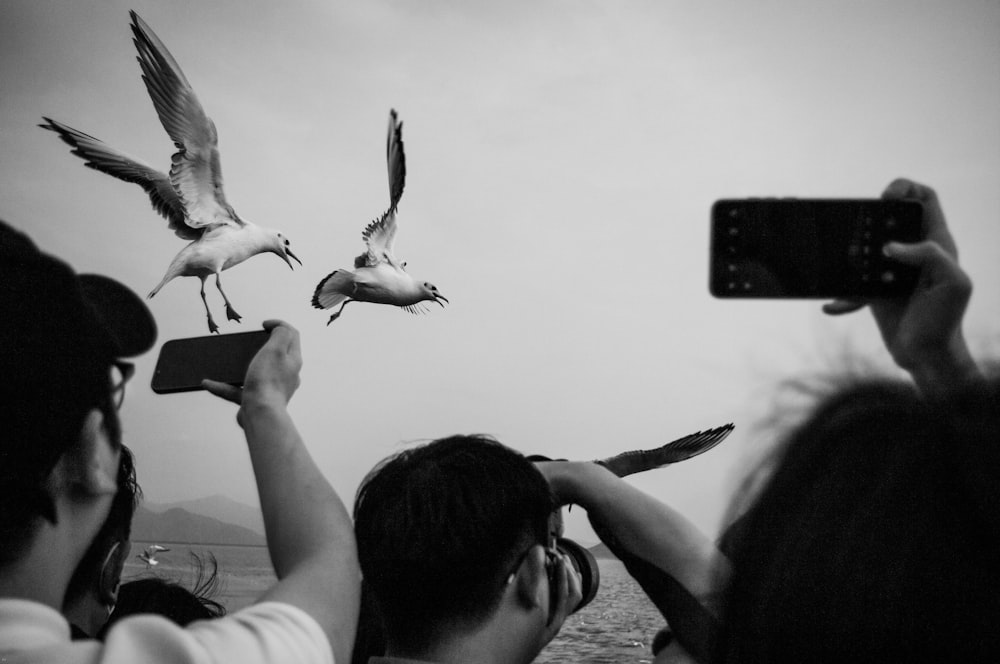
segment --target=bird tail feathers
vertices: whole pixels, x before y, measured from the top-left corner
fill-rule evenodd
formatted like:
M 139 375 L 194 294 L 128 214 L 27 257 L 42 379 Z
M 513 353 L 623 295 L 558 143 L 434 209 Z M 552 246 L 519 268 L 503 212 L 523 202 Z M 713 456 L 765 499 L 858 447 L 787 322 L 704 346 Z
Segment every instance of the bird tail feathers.
M 313 307 L 320 309 L 329 309 L 349 298 L 354 289 L 355 274 L 349 270 L 339 269 L 333 272 L 320 281 L 315 290 L 311 302 Z

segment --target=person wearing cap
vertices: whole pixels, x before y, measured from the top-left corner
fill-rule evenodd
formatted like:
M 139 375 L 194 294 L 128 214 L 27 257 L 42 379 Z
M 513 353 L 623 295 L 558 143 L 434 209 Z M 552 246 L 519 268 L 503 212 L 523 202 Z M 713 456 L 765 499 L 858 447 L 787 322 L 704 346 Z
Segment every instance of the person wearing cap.
M 360 579 L 350 518 L 341 500 L 316 467 L 287 412 L 287 403 L 298 387 L 301 358 L 297 331 L 278 320 L 264 323 L 271 337 L 251 363 L 242 389 L 206 381 L 206 390 L 240 405 L 237 421 L 243 427 L 256 477 L 270 553 L 278 580 L 255 604 L 221 619 L 181 627 L 158 615 L 135 616 L 116 623 L 103 642 L 71 639 L 70 625 L 61 613 L 72 578 L 106 523 L 118 489 L 122 442 L 118 412 L 132 367 L 124 359 L 148 351 L 156 340 L 156 325 L 141 299 L 125 286 L 105 276 L 76 274 L 65 262 L 41 252 L 27 236 L 0 221 L 0 448 L 0 662 L 237 662 L 324 663 L 349 661 L 357 621 Z

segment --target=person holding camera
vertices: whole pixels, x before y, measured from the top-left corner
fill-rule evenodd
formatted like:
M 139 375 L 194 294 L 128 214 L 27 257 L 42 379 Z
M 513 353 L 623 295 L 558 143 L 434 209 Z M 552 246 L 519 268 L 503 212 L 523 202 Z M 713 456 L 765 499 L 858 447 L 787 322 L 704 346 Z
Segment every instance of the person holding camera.
M 270 553 L 278 580 L 255 604 L 226 617 L 181 628 L 162 616 L 142 615 L 120 621 L 108 632 L 105 642 L 70 639 L 70 625 L 61 613 L 72 577 L 105 525 L 118 488 L 122 441 L 118 414 L 131 366 L 121 358 L 142 354 L 153 345 L 157 333 L 153 319 L 140 298 L 119 282 L 97 275 L 77 275 L 65 262 L 39 251 L 27 236 L 0 221 L 0 373 L 3 377 L 0 399 L 0 605 L 0 660 L 23 662 L 191 662 L 222 661 L 292 663 L 348 662 L 356 629 L 360 582 L 351 522 L 343 503 L 316 467 L 287 412 L 287 403 L 298 386 L 301 361 L 297 331 L 276 320 L 264 324 L 272 334 L 249 367 L 243 389 L 217 384 L 205 385 L 214 394 L 241 404 L 237 420 L 244 430 L 256 477 Z
M 359 487 L 354 510 L 359 559 L 364 578 L 365 605 L 371 613 L 362 617 L 362 632 L 380 631 L 378 644 L 361 637 L 355 660 L 386 664 L 394 662 L 531 662 L 582 601 L 580 578 L 567 556 L 557 551 L 552 525 L 556 502 L 548 484 L 531 460 L 489 437 L 455 435 L 400 452 L 377 465 Z

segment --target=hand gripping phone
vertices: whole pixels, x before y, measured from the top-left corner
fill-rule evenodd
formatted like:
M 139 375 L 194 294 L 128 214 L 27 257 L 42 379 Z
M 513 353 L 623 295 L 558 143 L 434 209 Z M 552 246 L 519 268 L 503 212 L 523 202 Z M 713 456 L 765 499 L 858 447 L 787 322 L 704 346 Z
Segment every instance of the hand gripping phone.
M 884 257 L 881 248 L 889 241 L 914 242 L 922 240 L 922 203 L 910 200 L 855 199 L 750 199 L 718 199 L 711 210 L 710 292 L 718 298 L 849 298 L 892 297 L 910 292 L 916 283 L 919 270 Z
M 163 394 L 199 390 L 203 379 L 210 379 L 238 386 L 242 385 L 250 362 L 269 337 L 269 332 L 263 330 L 251 332 L 169 340 L 162 345 L 151 383 L 152 391 Z

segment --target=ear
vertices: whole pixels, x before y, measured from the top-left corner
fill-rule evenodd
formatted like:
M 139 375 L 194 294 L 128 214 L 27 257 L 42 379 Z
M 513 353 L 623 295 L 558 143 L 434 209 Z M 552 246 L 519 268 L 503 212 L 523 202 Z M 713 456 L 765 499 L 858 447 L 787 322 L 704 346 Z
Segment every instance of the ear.
M 537 544 L 531 548 L 514 574 L 515 591 L 518 602 L 527 609 L 532 609 L 543 606 L 543 602 L 547 602 L 547 595 L 549 591 L 545 552 L 542 546 Z
M 98 584 L 98 597 L 103 604 L 111 606 L 116 605 L 125 560 L 128 550 L 128 542 L 117 541 L 108 552 L 102 564 Z
M 52 480 L 56 488 L 73 494 L 94 497 L 105 495 L 114 495 L 117 491 L 117 478 L 120 456 L 120 451 L 113 446 L 105 429 L 103 415 L 98 409 L 93 409 L 88 414 L 84 421 L 77 444 L 73 446 L 62 455 L 53 470 Z

